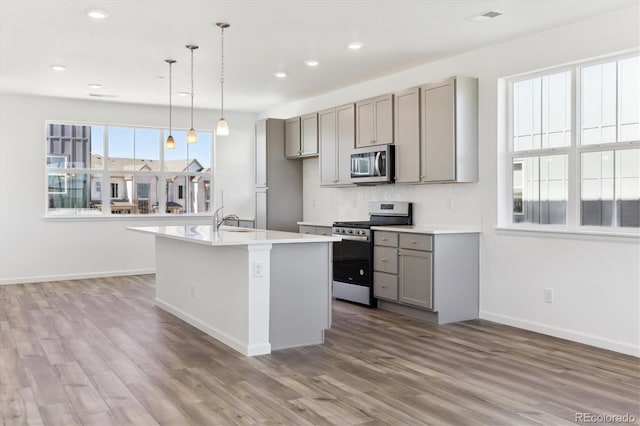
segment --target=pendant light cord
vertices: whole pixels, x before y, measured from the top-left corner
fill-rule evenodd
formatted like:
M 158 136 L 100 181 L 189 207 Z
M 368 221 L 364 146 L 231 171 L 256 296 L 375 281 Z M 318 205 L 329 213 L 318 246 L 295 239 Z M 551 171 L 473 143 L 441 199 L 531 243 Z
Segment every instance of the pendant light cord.
M 191 48 L 191 101 L 191 129 L 193 129 L 193 116 L 194 96 L 194 55 L 193 48 Z
M 169 74 L 169 104 L 170 108 L 169 112 L 170 132 L 169 136 L 173 135 L 172 134 L 172 64 L 170 61 L 169 66 L 170 67 Z
M 224 118 L 224 27 L 221 27 L 221 76 L 220 80 L 221 84 L 221 117 Z

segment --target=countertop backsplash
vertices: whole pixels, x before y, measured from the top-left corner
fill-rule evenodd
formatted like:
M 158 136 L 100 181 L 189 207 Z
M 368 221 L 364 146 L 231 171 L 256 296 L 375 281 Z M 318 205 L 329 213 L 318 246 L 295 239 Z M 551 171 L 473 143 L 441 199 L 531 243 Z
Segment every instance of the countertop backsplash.
M 482 224 L 481 203 L 482 187 L 480 183 L 426 184 L 419 185 L 401 184 L 393 184 L 336 188 L 319 187 L 318 159 L 306 159 L 303 165 L 303 174 L 304 178 L 303 189 L 304 221 L 312 222 L 329 223 L 336 220 L 368 220 L 368 202 L 384 200 L 393 201 L 413 201 L 413 212 L 414 224 L 418 226 L 456 227 L 480 229 Z

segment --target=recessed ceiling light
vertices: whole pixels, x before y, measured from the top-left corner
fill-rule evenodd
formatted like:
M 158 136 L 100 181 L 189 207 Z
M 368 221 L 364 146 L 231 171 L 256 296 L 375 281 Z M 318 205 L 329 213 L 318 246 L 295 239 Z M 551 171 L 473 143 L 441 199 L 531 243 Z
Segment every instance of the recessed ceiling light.
M 106 11 L 97 9 L 95 9 L 87 12 L 88 16 L 94 19 L 104 19 L 108 17 L 109 15 Z
M 319 61 L 314 59 L 308 59 L 310 60 L 305 60 L 304 62 L 307 66 L 311 67 L 315 67 L 319 65 Z
M 279 71 L 281 72 L 276 72 L 275 71 L 274 76 L 280 79 L 286 78 L 288 74 L 285 72 Z
M 88 84 L 88 87 L 92 89 L 100 89 L 102 88 L 102 84 L 94 83 L 90 83 L 92 84 Z
M 54 65 L 50 65 L 50 67 L 52 70 L 59 71 L 63 71 L 67 69 L 67 66 L 60 64 L 52 64 Z
M 364 43 L 360 42 L 352 42 L 348 44 L 347 43 L 347 47 L 352 50 L 358 50 L 364 46 Z
M 189 92 L 181 91 L 183 92 L 179 92 L 178 95 L 181 96 L 189 96 L 190 94 L 190 92 Z
M 503 13 L 498 11 L 493 10 L 489 10 L 481 13 L 477 15 L 467 18 L 469 21 L 476 22 L 481 23 L 479 22 L 484 22 L 497 17 L 503 15 Z

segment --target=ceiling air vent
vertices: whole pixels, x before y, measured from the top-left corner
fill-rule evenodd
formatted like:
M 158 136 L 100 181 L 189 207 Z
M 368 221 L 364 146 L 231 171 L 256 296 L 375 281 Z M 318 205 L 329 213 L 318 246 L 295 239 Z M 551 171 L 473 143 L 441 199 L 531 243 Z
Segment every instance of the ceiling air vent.
M 490 11 L 481 12 L 483 13 L 471 17 L 466 19 L 475 22 L 484 22 L 493 18 L 503 15 L 503 13 L 498 11 L 492 10 L 488 10 Z

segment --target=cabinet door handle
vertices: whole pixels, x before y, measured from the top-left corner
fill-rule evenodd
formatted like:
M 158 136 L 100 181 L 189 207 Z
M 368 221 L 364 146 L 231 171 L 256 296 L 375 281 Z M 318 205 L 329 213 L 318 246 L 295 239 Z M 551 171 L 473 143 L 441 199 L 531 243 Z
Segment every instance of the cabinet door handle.
M 380 240 L 384 241 L 387 241 L 387 238 L 383 238 Z
M 410 242 L 410 243 L 415 245 L 415 244 L 418 242 L 413 240 L 411 241 Z
M 387 259 L 383 259 L 385 258 L 381 259 L 381 262 L 385 263 L 386 261 L 387 263 Z
M 385 285 L 380 286 L 383 288 L 387 288 L 387 286 Z

